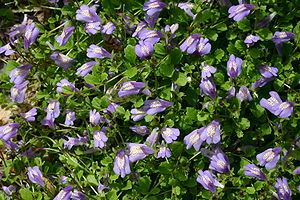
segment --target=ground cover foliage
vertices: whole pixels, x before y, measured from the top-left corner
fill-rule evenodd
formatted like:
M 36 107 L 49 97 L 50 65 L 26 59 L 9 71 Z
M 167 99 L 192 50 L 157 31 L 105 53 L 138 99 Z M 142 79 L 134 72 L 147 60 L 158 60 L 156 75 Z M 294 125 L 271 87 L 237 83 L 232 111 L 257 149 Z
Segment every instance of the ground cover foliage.
M 251 0 L 245 1 L 214 0 L 182 2 L 178 1 L 105 0 L 61 1 L 4 1 L 0 14 L 1 18 L 0 121 L 0 185 L 0 199 L 150 199 L 300 199 L 300 190 L 299 85 L 300 81 L 299 68 L 300 14 L 299 1 Z

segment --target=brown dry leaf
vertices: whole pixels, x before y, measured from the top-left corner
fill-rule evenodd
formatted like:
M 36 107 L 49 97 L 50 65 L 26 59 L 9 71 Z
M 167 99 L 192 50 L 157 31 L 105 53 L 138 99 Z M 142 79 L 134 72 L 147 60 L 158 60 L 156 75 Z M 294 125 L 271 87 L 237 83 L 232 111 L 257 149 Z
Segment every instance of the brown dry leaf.
M 12 111 L 11 110 L 7 110 L 0 107 L 0 125 L 2 126 L 6 124 L 7 124 L 9 119 L 12 114 Z

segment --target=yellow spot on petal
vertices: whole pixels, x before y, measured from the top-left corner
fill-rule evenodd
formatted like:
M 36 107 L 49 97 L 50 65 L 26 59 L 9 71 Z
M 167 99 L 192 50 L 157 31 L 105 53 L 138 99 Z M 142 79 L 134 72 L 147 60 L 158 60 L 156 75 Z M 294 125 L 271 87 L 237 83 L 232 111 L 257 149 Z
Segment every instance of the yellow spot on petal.
M 272 151 L 270 151 L 264 154 L 266 155 L 262 156 L 264 157 L 262 158 L 268 162 L 272 161 L 274 159 L 275 155 L 276 154 Z

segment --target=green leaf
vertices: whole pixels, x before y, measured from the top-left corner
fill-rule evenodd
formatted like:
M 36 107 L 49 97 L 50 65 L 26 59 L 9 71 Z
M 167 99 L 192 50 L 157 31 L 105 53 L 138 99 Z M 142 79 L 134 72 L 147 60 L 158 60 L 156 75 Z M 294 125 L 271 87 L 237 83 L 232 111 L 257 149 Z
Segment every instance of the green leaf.
M 175 70 L 174 71 L 174 66 L 171 62 L 169 55 L 159 66 L 159 70 L 160 74 L 164 76 L 171 77 Z
M 142 177 L 141 177 L 139 181 L 139 185 L 137 189 L 143 194 L 147 194 L 149 190 L 151 184 L 151 180 L 149 176 L 144 176 Z
M 106 193 L 106 195 L 107 199 L 118 199 L 117 192 L 116 190 L 112 190 Z
M 109 166 L 108 165 L 113 163 L 113 159 L 112 158 L 107 156 L 108 157 L 106 157 L 100 161 L 101 164 L 105 166 Z
M 244 42 L 241 40 L 237 40 L 236 42 L 235 40 L 235 45 L 234 45 L 236 49 L 237 49 L 242 52 L 246 50 L 246 46 Z
M 33 198 L 32 193 L 28 188 L 24 188 L 24 189 L 19 190 L 19 192 L 21 196 L 22 199 L 25 200 L 32 200 Z
M 218 49 L 214 52 L 214 56 L 217 60 L 221 60 L 223 57 L 225 53 L 222 49 Z
M 128 190 L 132 188 L 132 183 L 129 179 L 126 183 L 126 186 L 121 189 L 122 190 Z
M 0 68 L 0 80 L 4 82 L 7 81 L 9 81 L 10 78 L 9 77 L 10 72 L 14 69 L 20 65 L 20 64 L 15 61 L 11 60 L 9 60 L 2 70 Z
M 175 48 L 171 50 L 170 57 L 170 62 L 175 65 L 180 63 L 181 59 L 183 55 L 182 56 L 182 52 L 179 48 Z
M 218 72 L 219 73 L 215 73 L 214 76 L 214 78 L 217 84 L 221 84 L 224 83 L 224 75 L 223 74 Z
M 162 55 L 166 55 L 167 54 L 166 51 L 165 46 L 163 44 L 159 43 L 157 43 L 156 45 L 155 43 L 154 49 L 156 54 Z
M 238 138 L 242 138 L 244 135 L 243 131 L 237 130 L 236 133 Z
M 271 40 L 273 35 L 271 31 L 267 28 L 262 28 L 264 29 L 260 29 L 256 31 L 258 35 L 259 36 L 260 36 L 262 40 Z
M 98 97 L 94 97 L 92 101 L 92 106 L 97 109 L 101 109 L 101 99 Z
M 130 45 L 129 45 L 124 49 L 125 57 L 130 63 L 134 64 L 136 61 L 137 56 L 136 55 L 134 46 Z
M 87 179 L 88 183 L 92 184 L 97 185 L 99 184 L 97 180 L 94 175 L 89 174 L 87 177 Z
M 239 126 L 242 130 L 246 130 L 247 129 L 250 127 L 250 121 L 246 118 L 242 118 L 240 122 L 239 121 Z
M 125 77 L 130 79 L 130 78 L 134 77 L 137 73 L 138 72 L 137 68 L 133 67 L 125 71 L 124 75 Z
M 66 6 L 63 6 L 61 10 L 62 14 L 62 15 L 73 16 L 76 10 L 76 8 L 68 5 L 64 5 Z
M 258 58 L 262 56 L 262 51 L 260 49 L 256 48 L 252 48 L 251 50 L 250 48 L 249 55 L 254 58 Z
M 246 190 L 247 193 L 250 194 L 254 194 L 255 192 L 255 188 L 251 187 L 247 187 Z
M 176 84 L 181 86 L 185 86 L 187 82 L 187 78 L 185 74 L 180 72 L 179 71 L 178 77 L 175 81 Z
M 194 21 L 196 22 L 194 23 L 199 23 L 205 21 L 207 21 L 211 18 L 212 14 L 210 9 L 205 9 L 207 10 L 204 10 L 200 12 L 196 15 L 196 17 Z
M 242 20 L 237 22 L 238 26 L 238 28 L 244 32 L 249 31 L 251 30 L 250 21 L 246 18 Z
M 121 106 L 118 106 L 116 109 L 116 112 L 122 115 L 126 114 L 125 113 L 125 109 Z
M 172 189 L 172 193 L 177 194 L 175 195 L 180 195 L 181 190 L 179 186 L 174 187 Z
M 93 75 L 89 74 L 88 75 L 84 77 L 84 80 L 87 82 L 85 83 L 98 85 L 101 83 L 99 79 L 100 78 Z
M 215 41 L 217 40 L 218 36 L 217 32 L 213 30 L 206 30 L 204 33 L 210 40 Z
M 227 27 L 225 23 L 223 23 L 218 25 L 214 28 L 217 30 L 222 31 L 226 31 L 227 29 Z

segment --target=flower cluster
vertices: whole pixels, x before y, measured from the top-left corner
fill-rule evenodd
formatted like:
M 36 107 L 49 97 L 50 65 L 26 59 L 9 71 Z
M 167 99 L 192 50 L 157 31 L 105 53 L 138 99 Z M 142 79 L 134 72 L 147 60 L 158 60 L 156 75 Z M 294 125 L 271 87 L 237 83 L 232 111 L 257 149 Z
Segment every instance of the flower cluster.
M 15 65 L 3 58 L 7 66 L 1 70 L 0 78 L 2 91 L 0 113 L 0 138 L 4 144 L 1 148 L 1 159 L 6 168 L 0 172 L 3 195 L 9 199 L 16 199 L 35 187 L 41 188 L 31 194 L 35 197 L 43 190 L 47 190 L 54 200 L 87 199 L 93 194 L 97 198 L 131 198 L 132 192 L 116 193 L 134 188 L 134 195 L 156 192 L 170 183 L 178 198 L 187 198 L 185 189 L 177 186 L 178 180 L 188 184 L 191 193 L 197 195 L 192 187 L 198 182 L 205 189 L 215 193 L 210 197 L 215 199 L 217 194 L 226 199 L 225 181 L 240 181 L 244 184 L 256 181 L 269 192 L 274 185 L 278 199 L 290 200 L 295 189 L 289 187 L 287 174 L 300 174 L 300 168 L 292 168 L 300 141 L 295 131 L 298 127 L 296 107 L 298 103 L 297 93 L 293 94 L 295 85 L 299 85 L 298 76 L 289 73 L 293 70 L 297 56 L 291 48 L 291 39 L 299 32 L 296 26 L 282 26 L 280 20 L 276 20 L 276 25 L 262 30 L 257 30 L 270 25 L 276 11 L 262 20 L 256 19 L 254 27 L 249 19 L 244 19 L 253 9 L 260 10 L 265 6 L 252 5 L 239 0 L 239 5 L 232 5 L 229 0 L 217 0 L 219 4 L 230 8 L 221 9 L 210 1 L 203 1 L 203 5 L 190 2 L 179 3 L 156 0 L 148 0 L 143 4 L 128 2 L 118 8 L 115 2 L 102 1 L 101 5 L 92 5 L 93 1 L 84 6 L 77 3 L 75 11 L 72 2 L 64 1 L 66 7 L 60 8 L 61 1 L 49 0 L 53 7 L 43 6 L 68 16 L 60 26 L 54 27 L 60 17 L 50 18 L 45 24 L 50 24 L 51 30 L 31 22 L 34 18 L 25 16 L 23 23 L 12 28 L 8 34 L 10 41 L 0 48 L 0 53 L 9 56 L 16 52 L 19 61 L 33 64 Z M 272 56 L 272 50 L 266 49 L 265 41 L 272 37 L 270 30 L 275 31 L 272 40 L 279 55 L 284 57 Z M 223 22 L 217 21 L 227 10 L 234 23 L 227 19 Z M 18 185 L 6 177 L 9 172 L 18 175 Z M 12 104 L 6 103 L 6 88 L 10 88 Z M 275 27 L 285 27 L 296 34 L 287 31 L 277 32 Z M 287 178 L 277 175 L 284 166 L 290 170 L 283 170 Z M 155 186 L 155 190 L 144 191 L 143 185 Z M 11 109 L 9 116 L 2 119 L 3 110 Z M 190 178 L 198 171 L 197 178 L 190 184 Z M 198 196 L 211 194 L 200 189 Z M 259 16 L 274 8 L 257 12 Z M 52 185 L 61 184 L 56 193 Z M 290 185 L 295 186 L 295 179 L 292 175 Z M 259 60 L 265 55 L 270 56 L 266 61 Z M 128 15 L 127 8 L 137 9 Z M 268 116 L 263 108 L 276 116 Z M 245 174 L 244 180 L 234 176 Z M 221 37 L 227 38 L 230 42 L 223 42 Z M 278 64 L 279 60 L 284 60 L 282 67 Z M 268 99 L 264 98 L 267 92 L 271 95 Z M 57 169 L 49 168 L 51 162 Z M 38 39 L 40 28 L 43 35 Z M 284 103 L 279 96 L 287 99 Z M 252 193 L 247 186 L 247 194 Z M 239 194 L 244 195 L 244 188 Z M 141 15 L 146 18 L 137 19 Z M 172 179 L 167 178 L 172 173 Z

